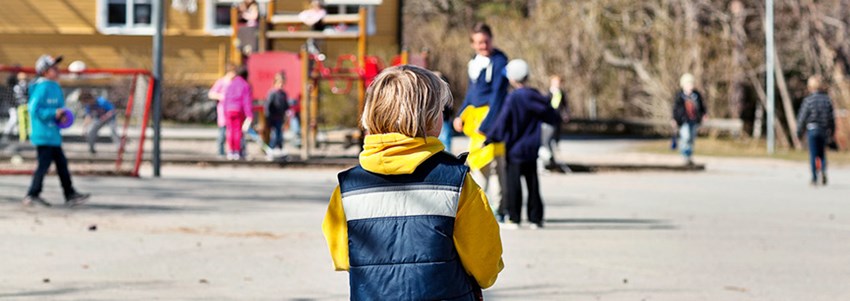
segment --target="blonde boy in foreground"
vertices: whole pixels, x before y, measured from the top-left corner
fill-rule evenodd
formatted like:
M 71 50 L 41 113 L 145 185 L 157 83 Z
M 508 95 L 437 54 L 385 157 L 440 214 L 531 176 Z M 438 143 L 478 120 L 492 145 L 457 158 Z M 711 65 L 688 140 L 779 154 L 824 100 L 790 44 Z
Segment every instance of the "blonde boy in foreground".
M 447 84 L 425 69 L 406 65 L 387 69 L 378 76 L 368 89 L 361 123 L 368 133 L 358 166 L 338 174 L 339 185 L 332 194 L 323 227 L 335 268 L 350 273 L 350 296 L 352 300 L 481 300 L 481 289 L 492 286 L 503 267 L 499 229 L 484 193 L 469 175 L 463 160 L 450 155 L 437 138 L 441 130 L 441 113 L 444 106 L 452 98 Z

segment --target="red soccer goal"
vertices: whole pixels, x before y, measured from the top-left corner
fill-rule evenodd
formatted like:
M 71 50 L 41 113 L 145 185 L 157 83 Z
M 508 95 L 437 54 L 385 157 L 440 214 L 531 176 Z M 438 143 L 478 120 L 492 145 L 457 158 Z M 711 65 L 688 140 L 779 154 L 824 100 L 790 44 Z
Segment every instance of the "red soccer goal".
M 153 91 L 154 78 L 148 70 L 138 69 L 87 69 L 70 71 L 63 68 L 59 80 L 66 98 L 66 107 L 72 110 L 77 119 L 71 127 L 63 131 L 65 152 L 72 164 L 81 164 L 85 167 L 72 166 L 72 171 L 78 171 L 94 173 L 137 176 L 146 151 L 145 140 L 149 123 Z M 85 113 L 84 106 L 78 101 L 79 95 L 85 92 L 106 99 L 114 105 L 115 126 L 119 139 L 111 138 L 111 126 L 104 126 L 94 138 L 97 153 L 90 153 L 87 141 L 88 128 L 82 126 Z M 35 164 L 33 148 L 29 142 L 20 142 L 20 125 L 12 135 L 4 136 L 5 143 L 0 143 L 0 174 L 26 174 L 33 172 Z M 12 110 L 18 106 L 11 85 L 20 73 L 30 82 L 35 78 L 34 68 L 0 66 L 0 107 L 0 124 L 5 132 Z

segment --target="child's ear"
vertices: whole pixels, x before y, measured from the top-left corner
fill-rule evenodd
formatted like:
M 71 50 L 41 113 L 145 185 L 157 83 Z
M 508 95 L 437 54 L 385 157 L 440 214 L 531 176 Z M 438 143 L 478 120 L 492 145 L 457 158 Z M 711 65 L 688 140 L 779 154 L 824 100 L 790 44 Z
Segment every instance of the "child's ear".
M 426 135 L 429 136 L 436 137 L 440 135 L 442 128 L 442 118 L 438 118 L 432 122 L 430 122 L 428 126 L 426 131 Z

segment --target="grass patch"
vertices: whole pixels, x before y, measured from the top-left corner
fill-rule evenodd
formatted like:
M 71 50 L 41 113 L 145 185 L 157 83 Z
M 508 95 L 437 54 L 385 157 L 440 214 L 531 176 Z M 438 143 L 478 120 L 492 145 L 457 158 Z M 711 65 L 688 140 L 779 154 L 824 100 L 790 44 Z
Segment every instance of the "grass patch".
M 773 155 L 767 155 L 766 142 L 763 140 L 741 140 L 721 139 L 701 138 L 696 141 L 695 150 L 695 156 L 701 156 L 751 158 L 768 158 L 779 159 L 798 162 L 808 162 L 809 156 L 807 150 L 777 149 Z M 670 154 L 674 152 L 669 148 L 671 144 L 669 139 L 648 142 L 637 148 L 642 152 Z M 841 152 L 829 151 L 827 155 L 828 164 L 846 165 L 850 165 L 850 152 Z

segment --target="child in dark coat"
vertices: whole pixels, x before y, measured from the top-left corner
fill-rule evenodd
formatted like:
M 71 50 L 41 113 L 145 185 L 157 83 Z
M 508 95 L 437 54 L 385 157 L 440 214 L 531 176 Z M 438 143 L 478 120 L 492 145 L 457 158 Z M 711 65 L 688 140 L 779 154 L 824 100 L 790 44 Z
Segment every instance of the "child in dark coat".
M 276 74 L 274 78 L 274 86 L 269 92 L 265 103 L 264 104 L 264 111 L 267 125 L 271 128 L 271 136 L 270 147 L 274 149 L 283 150 L 283 145 L 284 141 L 282 131 L 286 113 L 289 108 L 288 98 L 284 88 L 285 82 L 286 84 L 285 74 L 282 72 Z
M 511 86 L 515 88 L 507 97 L 503 108 L 492 129 L 487 136 L 489 142 L 505 142 L 507 166 L 506 195 L 510 222 L 504 224 L 504 228 L 517 229 L 521 220 L 522 200 L 521 176 L 525 178 L 528 192 L 527 216 L 533 230 L 543 226 L 543 204 L 540 196 L 537 169 L 538 151 L 541 145 L 541 123 L 546 123 L 552 125 L 558 124 L 562 121 L 560 116 L 551 105 L 549 99 L 536 90 L 526 86 L 528 75 L 528 64 L 522 60 L 513 60 L 506 66 L 506 75 L 510 82 Z

